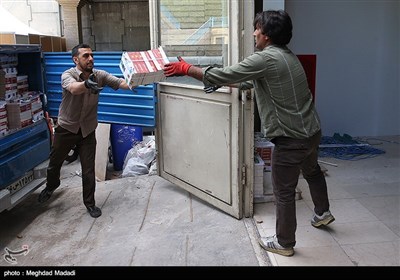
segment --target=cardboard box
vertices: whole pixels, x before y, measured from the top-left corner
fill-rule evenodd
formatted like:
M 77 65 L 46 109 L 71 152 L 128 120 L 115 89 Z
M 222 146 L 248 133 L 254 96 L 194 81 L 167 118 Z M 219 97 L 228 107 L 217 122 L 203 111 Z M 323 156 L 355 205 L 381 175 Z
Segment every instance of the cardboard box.
M 14 90 L 6 90 L 3 96 L 3 94 L 0 95 L 0 98 L 5 99 L 3 100 L 9 101 L 15 99 L 17 96 L 17 91 L 16 89 Z
M 272 163 L 272 155 L 274 147 L 274 144 L 266 139 L 267 138 L 257 136 L 255 139 L 254 146 L 256 151 L 264 161 L 264 169 L 270 171 L 272 167 L 271 165 Z
M 33 115 L 39 112 L 39 111 L 43 111 L 43 105 L 40 99 L 33 99 L 31 103 L 31 107 L 32 115 Z
M 260 156 L 261 155 L 256 154 L 254 158 L 254 186 L 253 190 L 254 192 L 254 196 L 263 196 L 264 192 L 263 182 L 264 170 L 264 162 Z
M 120 68 L 124 76 L 125 80 L 131 89 L 139 85 L 144 85 L 152 83 L 156 83 L 161 81 L 165 79 L 163 71 L 164 65 L 170 62 L 161 46 L 159 48 L 145 51 L 129 52 L 123 52 L 120 63 Z
M 5 79 L 5 84 L 17 84 L 17 69 L 14 67 L 10 67 L 6 68 L 3 68 L 3 70 L 5 73 L 4 77 Z
M 0 130 L 3 129 L 7 128 L 8 124 L 8 119 L 6 114 L 4 115 L 0 115 Z
M 27 84 L 28 86 L 28 76 L 26 75 L 17 75 L 17 80 L 16 80 L 18 85 L 22 85 Z
M 27 35 L 16 34 L 13 32 L 3 32 L 5 33 L 0 33 L 0 44 L 6 44 L 10 45 L 19 44 L 29 44 L 29 39 Z
M 8 126 L 7 114 L 6 105 L 7 103 L 4 101 L 0 101 L 0 131 L 2 131 L 7 130 Z
M 4 136 L 8 135 L 8 129 L 0 129 L 0 138 L 2 137 L 6 137 Z
M 4 69 L 0 71 L 2 71 L 5 73 L 0 73 L 5 75 L 8 71 L 7 68 L 13 68 L 17 66 L 18 64 L 18 58 L 16 54 L 0 54 L 0 68 L 2 68 Z
M 28 34 L 29 42 L 29 44 L 40 44 L 40 35 L 34 34 Z
M 7 116 L 6 104 L 8 104 L 4 101 L 0 101 L 0 119 Z
M 6 94 L 5 84 L 1 84 L 0 82 L 0 99 L 6 100 L 5 99 L 5 92 Z
M 29 101 L 19 100 L 19 101 L 12 103 L 7 103 L 6 108 L 7 108 L 8 128 L 10 129 L 21 128 L 26 126 L 32 123 L 32 118 L 31 103 L 29 99 Z
M 36 111 L 36 112 L 32 114 L 32 122 L 36 122 L 44 118 L 44 114 L 43 110 L 40 110 Z

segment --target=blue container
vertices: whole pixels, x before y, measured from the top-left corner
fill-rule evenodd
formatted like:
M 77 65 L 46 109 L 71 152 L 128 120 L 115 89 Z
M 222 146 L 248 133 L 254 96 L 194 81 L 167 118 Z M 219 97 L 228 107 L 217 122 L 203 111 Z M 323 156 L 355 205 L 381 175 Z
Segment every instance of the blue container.
M 115 124 L 111 124 L 111 143 L 113 162 L 114 170 L 118 171 L 122 170 L 125 158 L 129 150 L 138 142 L 143 141 L 142 127 L 136 126 L 125 125 Z

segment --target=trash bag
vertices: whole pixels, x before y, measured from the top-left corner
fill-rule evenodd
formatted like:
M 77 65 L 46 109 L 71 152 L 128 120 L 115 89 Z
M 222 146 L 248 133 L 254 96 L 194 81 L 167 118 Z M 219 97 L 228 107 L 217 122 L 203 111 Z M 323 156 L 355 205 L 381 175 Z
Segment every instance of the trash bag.
M 122 176 L 123 177 L 135 176 L 148 174 L 152 163 L 156 157 L 155 140 L 154 136 L 145 136 L 143 141 L 138 143 L 132 148 L 128 152 L 124 162 Z

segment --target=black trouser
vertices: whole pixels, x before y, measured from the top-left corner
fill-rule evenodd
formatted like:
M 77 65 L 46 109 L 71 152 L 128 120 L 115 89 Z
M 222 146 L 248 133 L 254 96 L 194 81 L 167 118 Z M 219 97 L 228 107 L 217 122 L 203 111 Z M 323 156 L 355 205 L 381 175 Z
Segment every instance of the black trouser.
M 77 146 L 79 153 L 81 163 L 82 173 L 83 197 L 83 202 L 86 207 L 95 206 L 95 188 L 96 184 L 95 177 L 95 160 L 96 144 L 95 131 L 83 138 L 80 129 L 77 134 L 72 133 L 60 126 L 58 126 L 55 130 L 53 145 L 50 154 L 50 158 L 49 165 L 47 169 L 47 188 L 50 190 L 55 190 L 60 184 L 60 171 L 63 164 L 71 149 Z
M 275 145 L 272 160 L 272 178 L 273 188 L 276 200 L 276 233 L 279 243 L 284 247 L 294 247 L 296 242 L 295 238 L 295 234 L 297 226 L 295 198 L 296 188 L 301 169 L 304 178 L 308 183 L 312 200 L 314 204 L 314 211 L 320 215 L 329 209 L 329 205 L 326 181 L 318 163 L 318 149 L 321 137 L 320 131 L 313 136 L 307 139 L 296 139 L 285 137 L 275 137 L 272 141 Z

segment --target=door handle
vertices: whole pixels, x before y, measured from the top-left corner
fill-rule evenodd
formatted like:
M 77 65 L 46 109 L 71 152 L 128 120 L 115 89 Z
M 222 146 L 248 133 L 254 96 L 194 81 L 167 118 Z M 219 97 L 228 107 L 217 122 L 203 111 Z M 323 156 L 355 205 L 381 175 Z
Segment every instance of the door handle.
M 242 103 L 247 103 L 245 102 L 253 99 L 252 91 L 248 89 L 249 90 L 242 90 L 241 93 L 241 99 Z

